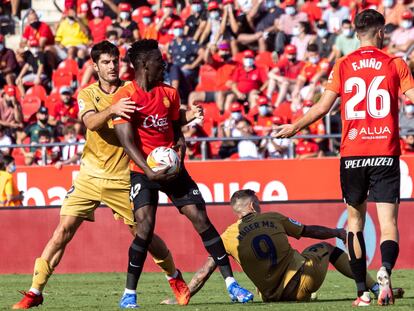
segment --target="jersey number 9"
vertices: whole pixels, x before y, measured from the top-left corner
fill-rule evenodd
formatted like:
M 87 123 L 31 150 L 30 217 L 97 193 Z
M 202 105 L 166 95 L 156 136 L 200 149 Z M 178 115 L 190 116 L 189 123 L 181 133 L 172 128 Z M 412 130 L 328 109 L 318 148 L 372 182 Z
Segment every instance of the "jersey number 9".
M 272 267 L 276 265 L 277 263 L 277 254 L 275 246 L 272 240 L 268 235 L 264 234 L 255 237 L 252 241 L 252 248 L 254 251 L 256 257 L 260 260 L 269 260 L 270 262 L 270 266 Z

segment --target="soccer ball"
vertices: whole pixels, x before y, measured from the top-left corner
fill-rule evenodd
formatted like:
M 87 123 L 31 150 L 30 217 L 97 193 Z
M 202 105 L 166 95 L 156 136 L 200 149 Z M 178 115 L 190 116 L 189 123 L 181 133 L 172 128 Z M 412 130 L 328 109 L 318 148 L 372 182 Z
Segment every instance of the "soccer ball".
M 146 160 L 149 167 L 155 172 L 156 172 L 170 166 L 170 168 L 166 173 L 174 173 L 178 172 L 180 164 L 180 160 L 178 155 L 176 151 L 171 148 L 165 147 L 157 147 L 151 151 Z

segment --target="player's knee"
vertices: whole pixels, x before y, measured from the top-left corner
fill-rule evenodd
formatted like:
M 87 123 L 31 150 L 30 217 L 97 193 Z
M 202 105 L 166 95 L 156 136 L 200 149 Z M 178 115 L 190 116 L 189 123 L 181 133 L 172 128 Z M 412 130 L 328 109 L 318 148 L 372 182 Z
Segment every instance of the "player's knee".
M 55 231 L 52 239 L 53 239 L 54 244 L 59 245 L 57 246 L 62 247 L 66 245 L 72 238 L 74 234 L 75 230 L 72 228 L 68 226 L 59 226 Z

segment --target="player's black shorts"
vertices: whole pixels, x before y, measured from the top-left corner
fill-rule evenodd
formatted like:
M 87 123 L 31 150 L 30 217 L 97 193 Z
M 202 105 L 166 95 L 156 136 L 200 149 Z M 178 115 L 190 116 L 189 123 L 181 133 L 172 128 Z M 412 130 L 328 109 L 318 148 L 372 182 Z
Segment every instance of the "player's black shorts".
M 134 211 L 146 205 L 158 205 L 158 200 L 159 198 L 158 191 L 164 192 L 178 209 L 186 205 L 194 204 L 198 206 L 204 206 L 205 204 L 204 200 L 197 185 L 190 176 L 185 168 L 183 168 L 177 177 L 173 180 L 166 183 L 161 183 L 150 181 L 144 173 L 131 172 L 131 184 L 130 199 L 134 206 Z
M 362 203 L 368 198 L 369 201 L 383 203 L 399 203 L 400 199 L 400 168 L 398 156 L 374 156 L 370 157 L 342 157 L 340 163 L 340 178 L 343 197 L 346 203 L 352 206 L 358 205 Z

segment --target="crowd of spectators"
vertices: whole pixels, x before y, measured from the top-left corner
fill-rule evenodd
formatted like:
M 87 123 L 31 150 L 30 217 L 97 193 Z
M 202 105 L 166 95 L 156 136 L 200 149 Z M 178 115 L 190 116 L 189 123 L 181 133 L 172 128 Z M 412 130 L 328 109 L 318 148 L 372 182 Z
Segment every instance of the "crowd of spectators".
M 414 69 L 414 48 L 413 2 L 403 0 L 231 0 L 207 1 L 203 0 L 66 0 L 59 23 L 52 25 L 45 23 L 34 10 L 30 9 L 25 13 L 24 28 L 19 46 L 7 49 L 7 34 L 0 34 L 0 151 L 5 155 L 13 154 L 17 164 L 36 165 L 52 164 L 57 167 L 79 162 L 82 146 L 48 147 L 45 153 L 34 147 L 16 149 L 6 148 L 11 143 L 83 142 L 85 129 L 77 117 L 78 108 L 75 96 L 80 88 L 94 82 L 96 78 L 89 52 L 92 45 L 105 39 L 118 46 L 121 53 L 120 78 L 126 80 L 134 79 L 134 74 L 126 53 L 131 43 L 140 38 L 157 39 L 167 65 L 165 81 L 178 89 L 183 106 L 199 102 L 205 109 L 205 120 L 191 123 L 182 129 L 186 137 L 224 137 L 238 139 L 207 143 L 204 151 L 212 158 L 237 158 L 248 159 L 271 158 L 287 158 L 292 149 L 298 158 L 317 157 L 338 154 L 337 142 L 328 143 L 327 139 L 296 139 L 292 148 L 290 140 L 273 138 L 278 125 L 291 122 L 305 113 L 320 98 L 334 61 L 360 47 L 351 23 L 356 13 L 366 8 L 375 8 L 386 16 L 384 51 L 404 58 Z M 403 153 L 414 153 L 414 106 L 401 98 L 401 130 L 405 133 L 401 140 Z M 340 106 L 337 102 L 328 120 L 317 122 L 299 134 L 324 135 L 328 127 L 333 134 L 341 131 Z M 189 143 L 187 151 L 189 159 L 200 159 L 203 147 L 201 143 Z M 9 4 L 16 20 L 21 19 L 15 1 L 0 0 L 6 8 Z M 267 136 L 262 139 L 248 140 L 252 136 Z

